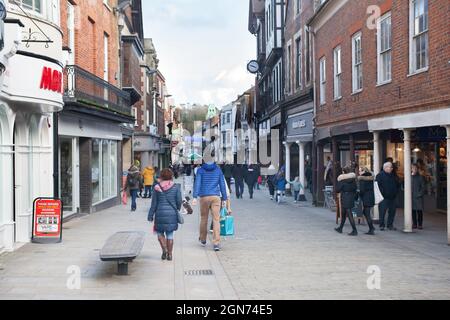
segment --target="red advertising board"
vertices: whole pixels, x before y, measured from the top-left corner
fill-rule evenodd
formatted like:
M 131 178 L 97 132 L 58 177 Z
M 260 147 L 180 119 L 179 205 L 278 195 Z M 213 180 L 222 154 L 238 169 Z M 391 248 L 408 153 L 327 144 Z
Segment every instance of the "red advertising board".
M 48 242 L 60 242 L 62 239 L 62 208 L 63 208 L 61 200 L 50 198 L 39 198 L 34 201 L 33 212 L 33 230 L 32 241 L 37 243 Z

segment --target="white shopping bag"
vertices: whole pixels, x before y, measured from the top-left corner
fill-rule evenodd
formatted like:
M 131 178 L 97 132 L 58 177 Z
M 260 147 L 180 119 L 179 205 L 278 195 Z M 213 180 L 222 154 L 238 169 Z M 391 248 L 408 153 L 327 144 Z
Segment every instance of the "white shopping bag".
M 375 204 L 378 205 L 384 200 L 384 198 L 379 188 L 378 182 L 376 180 L 374 183 L 374 190 L 375 200 Z

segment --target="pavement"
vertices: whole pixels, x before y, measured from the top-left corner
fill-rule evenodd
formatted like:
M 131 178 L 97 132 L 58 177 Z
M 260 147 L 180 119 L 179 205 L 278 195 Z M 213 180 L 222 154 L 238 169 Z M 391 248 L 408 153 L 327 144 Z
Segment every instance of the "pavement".
M 233 200 L 232 207 L 236 222 L 236 235 L 222 240 L 222 252 L 214 253 L 210 241 L 205 249 L 198 244 L 199 213 L 196 207 L 193 215 L 185 216 L 185 223 L 175 235 L 174 261 L 160 261 L 161 251 L 151 226 L 146 220 L 150 200 L 138 199 L 138 211 L 132 214 L 127 206 L 120 206 L 87 216 L 75 218 L 64 225 L 63 243 L 49 245 L 27 244 L 14 252 L 0 256 L 0 299 L 59 299 L 165 300 L 308 299 L 450 299 L 450 248 L 446 242 L 446 217 L 442 215 L 425 216 L 425 230 L 411 234 L 405 234 L 400 231 L 378 232 L 376 236 L 365 236 L 367 226 L 360 226 L 360 237 L 351 237 L 335 233 L 335 214 L 329 210 L 313 207 L 307 204 L 293 204 L 291 197 L 279 206 L 270 200 L 265 189 L 255 193 L 255 199 Z M 142 253 L 129 267 L 129 276 L 116 276 L 117 264 L 99 261 L 99 251 L 108 237 L 118 231 L 145 231 L 146 239 Z M 75 280 L 80 279 L 79 288 L 73 285 Z M 397 217 L 397 227 L 401 226 L 402 219 Z M 368 273 L 368 269 L 377 272 L 373 275 Z M 345 231 L 351 231 L 347 224 Z

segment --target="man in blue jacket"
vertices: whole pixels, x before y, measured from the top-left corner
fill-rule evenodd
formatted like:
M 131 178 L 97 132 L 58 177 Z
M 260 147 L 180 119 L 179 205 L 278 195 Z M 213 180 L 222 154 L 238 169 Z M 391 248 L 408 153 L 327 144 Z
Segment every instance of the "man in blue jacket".
M 224 177 L 221 169 L 213 162 L 209 162 L 202 165 L 202 167 L 197 171 L 197 175 L 195 181 L 193 197 L 193 205 L 197 205 L 197 198 L 200 198 L 201 223 L 200 224 L 200 241 L 202 246 L 206 246 L 208 217 L 210 210 L 213 218 L 213 243 L 215 251 L 220 251 L 220 217 L 221 201 L 223 202 L 228 201 Z

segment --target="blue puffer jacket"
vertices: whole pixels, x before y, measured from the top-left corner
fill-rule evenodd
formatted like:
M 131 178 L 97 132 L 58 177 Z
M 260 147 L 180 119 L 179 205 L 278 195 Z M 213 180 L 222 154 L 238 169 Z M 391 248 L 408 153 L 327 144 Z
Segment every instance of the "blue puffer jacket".
M 227 199 L 226 187 L 221 169 L 214 163 L 210 164 L 205 164 L 198 170 L 195 182 L 193 198 L 211 196 L 218 196 L 222 198 L 222 201 L 226 201 Z
M 151 208 L 150 208 L 148 216 L 148 220 L 151 221 L 155 220 L 156 231 L 161 233 L 164 232 L 172 232 L 178 230 L 178 212 L 181 208 L 182 202 L 182 197 L 181 192 L 180 185 L 176 184 L 169 189 L 164 192 L 158 191 L 153 192 Z

